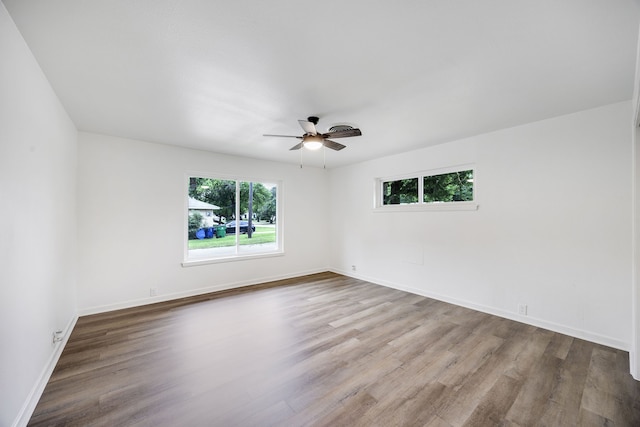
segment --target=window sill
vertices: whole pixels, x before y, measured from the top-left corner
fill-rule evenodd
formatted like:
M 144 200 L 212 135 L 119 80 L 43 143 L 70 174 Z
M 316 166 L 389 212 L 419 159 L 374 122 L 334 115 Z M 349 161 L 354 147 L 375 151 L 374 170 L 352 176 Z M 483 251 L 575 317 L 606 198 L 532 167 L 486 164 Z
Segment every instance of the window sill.
M 196 259 L 186 260 L 181 263 L 182 267 L 191 267 L 195 266 L 239 261 L 255 259 L 268 258 L 273 257 L 284 256 L 284 251 L 278 251 L 276 252 L 263 253 L 247 254 L 241 254 L 228 256 L 224 257 L 214 258 Z
M 373 210 L 374 213 L 397 212 L 411 212 L 434 211 L 475 211 L 479 209 L 479 204 L 475 202 L 449 202 L 445 203 L 433 203 L 394 205 L 388 205 L 375 207 Z

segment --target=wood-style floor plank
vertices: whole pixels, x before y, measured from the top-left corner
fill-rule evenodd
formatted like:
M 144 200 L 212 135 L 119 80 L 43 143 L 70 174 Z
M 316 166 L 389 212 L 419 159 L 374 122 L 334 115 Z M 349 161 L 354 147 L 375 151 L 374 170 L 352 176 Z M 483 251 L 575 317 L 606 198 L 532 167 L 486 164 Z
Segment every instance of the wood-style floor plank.
M 30 420 L 30 426 L 424 426 L 447 427 L 470 426 L 607 426 L 640 426 L 640 384 L 629 375 L 628 353 L 516 322 L 331 273 L 325 273 L 80 318 Z

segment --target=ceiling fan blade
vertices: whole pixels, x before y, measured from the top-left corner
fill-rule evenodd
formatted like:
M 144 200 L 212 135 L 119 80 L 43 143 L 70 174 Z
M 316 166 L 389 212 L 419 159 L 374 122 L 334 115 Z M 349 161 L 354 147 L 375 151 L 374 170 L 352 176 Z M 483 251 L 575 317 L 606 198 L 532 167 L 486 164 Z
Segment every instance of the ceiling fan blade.
M 353 128 L 355 129 L 337 130 L 339 131 L 329 132 L 322 135 L 325 138 L 341 138 L 348 137 L 361 136 L 362 134 L 363 133 L 359 130 L 361 129 Z
M 300 142 L 300 143 L 296 145 L 289 149 L 291 150 L 289 151 L 298 150 L 302 148 L 304 143 L 302 142 Z
M 346 147 L 345 145 L 326 139 L 324 141 L 324 146 L 331 149 L 338 151 L 341 150 Z
M 301 136 L 285 135 L 267 134 L 263 134 L 263 136 L 268 137 L 280 137 L 295 138 L 302 139 L 302 137 Z
M 298 120 L 299 123 L 302 128 L 305 132 L 306 133 L 312 135 L 316 135 L 317 133 L 314 123 L 310 122 L 306 120 Z

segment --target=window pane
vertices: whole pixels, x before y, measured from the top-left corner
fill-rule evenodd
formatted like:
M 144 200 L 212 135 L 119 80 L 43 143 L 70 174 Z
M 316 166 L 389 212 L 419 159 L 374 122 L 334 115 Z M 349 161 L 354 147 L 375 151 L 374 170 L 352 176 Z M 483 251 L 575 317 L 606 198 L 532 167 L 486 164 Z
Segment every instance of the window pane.
M 423 194 L 425 203 L 447 202 L 468 201 L 473 201 L 473 170 L 467 170 L 444 174 L 428 176 L 424 176 L 424 189 Z
M 408 179 L 405 179 L 393 181 L 383 182 L 382 186 L 383 196 L 383 205 L 407 204 L 418 203 L 418 178 L 412 178 Z
M 269 251 L 277 249 L 276 238 L 276 223 L 275 219 L 276 213 L 277 187 L 275 184 L 256 182 L 240 182 L 240 221 L 235 224 L 239 229 L 239 252 L 244 254 L 248 253 Z
M 209 178 L 191 177 L 189 182 L 188 253 L 188 258 L 211 258 L 235 254 L 235 235 L 226 236 L 225 222 L 232 220 L 235 214 L 236 194 L 236 180 L 222 180 Z

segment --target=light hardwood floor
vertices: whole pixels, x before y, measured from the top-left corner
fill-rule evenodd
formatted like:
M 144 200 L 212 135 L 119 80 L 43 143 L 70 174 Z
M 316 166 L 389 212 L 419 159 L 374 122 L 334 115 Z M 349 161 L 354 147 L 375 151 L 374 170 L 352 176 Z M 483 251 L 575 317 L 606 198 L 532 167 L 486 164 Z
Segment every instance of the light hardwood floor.
M 531 326 L 335 274 L 325 273 L 256 286 L 80 318 L 29 423 L 33 426 L 415 426 L 640 426 L 640 384 L 629 375 L 628 353 Z

